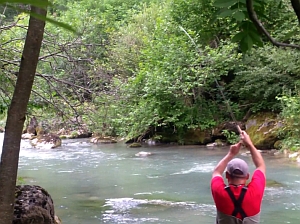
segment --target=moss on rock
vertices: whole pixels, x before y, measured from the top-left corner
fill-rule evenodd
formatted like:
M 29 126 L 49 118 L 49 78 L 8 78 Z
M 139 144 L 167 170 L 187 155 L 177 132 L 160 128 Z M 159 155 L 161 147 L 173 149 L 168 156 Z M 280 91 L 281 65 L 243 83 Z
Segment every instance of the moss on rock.
M 263 149 L 270 149 L 274 148 L 274 143 L 278 140 L 277 133 L 276 133 L 280 123 L 278 119 L 277 118 L 276 114 L 270 113 L 261 113 L 251 116 L 246 123 L 246 130 L 247 132 L 250 136 L 252 140 L 254 145 L 258 148 Z

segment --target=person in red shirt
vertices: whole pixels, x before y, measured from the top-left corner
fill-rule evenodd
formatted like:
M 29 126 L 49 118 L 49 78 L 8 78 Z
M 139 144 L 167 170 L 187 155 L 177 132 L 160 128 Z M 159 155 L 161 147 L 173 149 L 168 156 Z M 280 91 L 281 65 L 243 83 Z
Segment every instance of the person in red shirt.
M 260 209 L 266 183 L 266 179 L 265 175 L 266 171 L 265 163 L 261 154 L 253 144 L 248 134 L 243 130 L 240 135 L 240 142 L 234 145 L 231 145 L 228 153 L 217 165 L 214 169 L 211 182 L 211 190 L 217 211 L 216 224 L 255 224 L 260 223 Z M 247 185 L 247 181 L 249 178 L 249 169 L 247 163 L 243 160 L 235 157 L 238 153 L 243 143 L 250 151 L 253 162 L 256 167 L 251 180 Z M 226 173 L 225 175 L 229 185 L 226 185 L 222 176 L 222 175 L 226 168 Z

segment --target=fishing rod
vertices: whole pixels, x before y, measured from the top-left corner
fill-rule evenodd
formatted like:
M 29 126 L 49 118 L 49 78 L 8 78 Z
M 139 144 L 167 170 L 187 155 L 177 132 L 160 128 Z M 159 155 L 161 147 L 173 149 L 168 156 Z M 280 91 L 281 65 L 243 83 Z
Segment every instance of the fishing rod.
M 242 132 L 242 131 L 239 125 L 238 124 L 231 107 L 228 100 L 226 98 L 216 78 L 214 76 L 214 79 L 216 83 L 217 87 L 220 91 L 221 95 L 225 102 L 227 106 L 227 108 L 233 121 L 236 126 L 237 129 L 240 135 Z M 200 55 L 201 51 L 200 50 L 192 38 L 186 31 L 182 26 L 179 26 L 180 29 L 186 34 L 193 44 L 199 55 Z
M 242 132 L 242 131 L 239 125 L 238 124 L 233 112 L 228 100 L 226 98 L 221 88 L 221 87 L 218 82 L 216 78 L 214 78 L 217 86 L 220 91 L 221 94 L 225 102 L 226 102 L 227 108 L 233 121 L 234 122 L 239 133 L 240 135 Z

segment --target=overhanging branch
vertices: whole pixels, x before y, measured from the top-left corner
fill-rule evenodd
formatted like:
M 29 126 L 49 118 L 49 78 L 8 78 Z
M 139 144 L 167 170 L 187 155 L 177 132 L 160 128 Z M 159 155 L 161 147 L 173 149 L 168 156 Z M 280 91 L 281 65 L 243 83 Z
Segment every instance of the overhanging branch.
M 287 47 L 296 49 L 300 49 L 300 45 L 293 44 L 289 44 L 276 41 L 269 33 L 265 28 L 258 18 L 253 6 L 253 0 L 246 0 L 247 11 L 250 19 L 256 27 L 258 31 L 264 34 L 273 45 L 280 47 Z M 299 0 L 292 0 L 290 1 L 294 1 L 299 3 Z M 297 15 L 298 17 L 298 14 Z

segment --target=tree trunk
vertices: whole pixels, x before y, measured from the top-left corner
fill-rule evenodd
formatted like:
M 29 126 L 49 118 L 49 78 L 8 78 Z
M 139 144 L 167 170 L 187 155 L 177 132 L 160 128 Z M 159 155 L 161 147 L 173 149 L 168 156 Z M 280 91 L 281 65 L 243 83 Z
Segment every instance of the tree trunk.
M 35 75 L 41 46 L 44 32 L 45 22 L 30 16 L 28 29 L 24 47 L 18 76 L 11 104 L 9 108 L 5 130 L 2 154 L 0 164 L 0 224 L 11 224 L 13 220 L 13 213 L 15 194 L 15 189 L 17 176 L 21 136 L 25 119 L 25 115 Z M 39 15 L 46 16 L 47 13 L 46 9 L 37 8 L 32 6 L 31 8 L 31 12 Z

